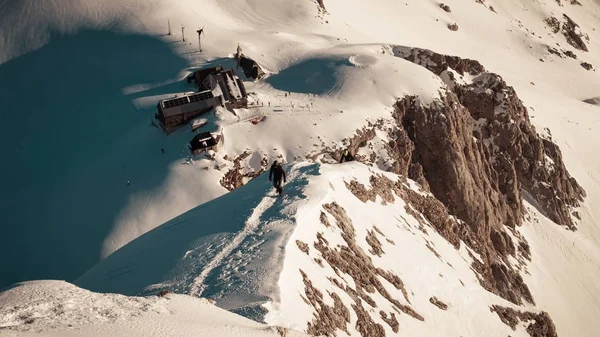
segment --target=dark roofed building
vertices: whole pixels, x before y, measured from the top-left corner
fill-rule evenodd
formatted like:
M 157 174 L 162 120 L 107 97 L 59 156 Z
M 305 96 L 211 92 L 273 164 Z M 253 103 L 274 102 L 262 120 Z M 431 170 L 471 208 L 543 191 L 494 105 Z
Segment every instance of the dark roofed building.
M 209 150 L 218 151 L 219 147 L 223 140 L 222 135 L 214 135 L 209 132 L 203 132 L 194 136 L 194 137 L 190 142 L 188 146 L 193 155 L 197 155 L 201 153 L 211 151 Z
M 247 78 L 252 78 L 256 80 L 262 78 L 265 74 L 261 67 L 259 66 L 257 62 L 241 54 L 238 58 L 238 67 L 241 66 L 244 73 Z
M 180 96 L 159 101 L 157 106 L 158 112 L 155 116 L 160 123 L 165 132 L 170 133 L 187 122 L 199 116 L 212 110 L 213 108 L 222 104 L 220 97 L 215 97 L 212 91 L 202 91 L 202 92 Z
M 195 81 L 197 86 L 200 91 L 206 90 L 210 90 L 214 89 L 214 87 L 212 88 L 208 87 L 204 87 L 202 86 L 205 80 L 211 76 L 209 75 L 214 75 L 222 71 L 223 71 L 223 67 L 219 65 L 219 66 L 208 68 L 202 69 L 195 71 L 193 75 L 189 77 L 188 76 L 188 81 L 190 84 L 192 80 Z
M 214 75 L 223 95 L 223 100 L 230 103 L 233 108 L 240 108 L 247 107 L 247 94 L 243 83 L 232 68 Z
M 220 66 L 204 69 L 195 71 L 193 75 L 188 78 L 188 83 L 194 81 L 199 91 L 209 90 L 213 91 L 219 89 L 223 97 L 223 103 L 234 108 L 238 108 L 247 107 L 247 94 L 243 83 L 236 73 L 234 69 L 225 70 Z

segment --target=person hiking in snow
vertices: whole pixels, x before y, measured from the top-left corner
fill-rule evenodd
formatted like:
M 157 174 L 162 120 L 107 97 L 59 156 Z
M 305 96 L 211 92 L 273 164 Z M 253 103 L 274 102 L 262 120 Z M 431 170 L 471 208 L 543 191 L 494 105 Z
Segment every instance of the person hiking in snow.
M 273 184 L 277 192 L 277 193 L 281 195 L 283 191 L 282 184 L 282 178 L 284 183 L 285 181 L 286 183 L 286 174 L 280 163 L 278 161 L 274 161 L 270 169 L 269 177 L 269 181 L 273 181 Z
M 342 154 L 341 158 L 340 159 L 340 163 L 343 163 L 345 161 L 352 161 L 354 159 L 349 150 L 347 149 L 345 149 Z

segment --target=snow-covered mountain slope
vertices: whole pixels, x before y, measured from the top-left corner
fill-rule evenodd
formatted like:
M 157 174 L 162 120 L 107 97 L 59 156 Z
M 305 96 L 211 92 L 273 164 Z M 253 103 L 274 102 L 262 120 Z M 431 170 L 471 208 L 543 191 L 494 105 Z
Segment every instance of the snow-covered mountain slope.
M 479 254 L 463 242 L 451 243 L 439 222 L 456 222 L 454 231 L 463 231 L 466 225 L 439 211 L 430 194 L 422 192 L 414 182 L 358 163 L 349 163 L 340 165 L 300 163 L 290 167 L 285 197 L 273 196 L 265 174 L 232 192 L 182 215 L 133 241 L 107 258 L 76 281 L 77 285 L 97 291 L 147 295 L 166 289 L 213 298 L 219 306 L 271 324 L 281 325 L 313 334 L 365 336 L 404 334 L 427 337 L 444 330 L 449 335 L 528 336 L 528 331 L 555 330 L 551 320 L 534 305 L 518 306 L 486 290 L 473 266 Z M 515 331 L 503 323 L 493 309 L 511 319 L 511 309 L 530 313 L 515 322 Z M 518 252 L 510 264 L 528 269 L 525 252 Z M 533 273 L 530 278 L 539 283 L 547 275 Z M 591 333 L 588 327 L 572 327 L 582 335 Z M 599 314 L 597 303 L 586 308 Z M 511 234 L 517 241 L 520 234 L 516 231 Z
M 394 318 L 424 336 L 441 327 L 464 335 L 495 334 L 522 334 L 540 309 L 549 313 L 560 336 L 593 336 L 598 329 L 600 254 L 600 210 L 600 165 L 596 153 L 600 143 L 597 131 L 600 111 L 593 98 L 600 94 L 599 1 L 446 1 L 444 5 L 420 0 L 230 1 L 0 1 L 0 97 L 4 120 L 0 135 L 10 165 L 0 165 L 0 175 L 9 192 L 0 197 L 10 234 L 0 237 L 0 285 L 31 278 L 75 278 L 95 262 L 115 252 L 78 280 L 82 286 L 131 294 L 152 293 L 162 288 L 217 298 L 217 304 L 259 318 L 312 331 L 331 326 L 366 335 L 394 329 Z M 227 142 L 214 159 L 190 158 L 184 147 L 192 135 L 187 129 L 166 137 L 148 124 L 159 98 L 193 90 L 183 79 L 195 68 L 219 64 L 235 66 L 231 56 L 238 44 L 270 74 L 264 81 L 245 82 L 252 106 L 233 115 L 219 109 L 215 123 L 221 126 Z M 302 172 L 312 166 L 294 166 L 293 198 L 271 203 L 264 176 L 241 186 L 266 169 L 271 160 L 332 162 L 347 145 L 367 167 L 356 166 L 356 176 L 339 166 L 320 166 L 321 175 Z M 393 273 L 406 284 L 407 295 L 370 273 L 366 282 L 350 268 L 336 265 L 336 250 L 315 238 L 322 219 L 312 215 L 298 223 L 306 204 L 318 203 L 330 225 L 327 240 L 349 248 L 339 250 L 368 265 L 363 253 L 381 270 Z M 433 195 L 430 204 L 386 181 L 375 180 L 398 194 L 394 205 L 380 206 L 372 191 L 354 190 L 364 204 L 338 187 L 357 178 L 366 187 L 369 170 L 394 172 L 391 182 L 410 177 Z M 366 210 L 382 212 L 382 257 L 362 241 L 368 230 L 377 232 L 359 212 Z M 418 210 L 401 216 L 421 220 L 429 235 L 414 231 L 413 221 L 400 231 L 391 222 L 405 204 L 413 203 Z M 431 280 L 430 270 L 461 279 L 476 294 L 460 292 L 450 282 L 439 284 Z M 487 307 L 494 304 L 532 314 L 495 308 L 509 325 L 518 324 L 517 332 L 509 331 Z M 357 238 L 347 233 L 341 211 L 328 205 L 334 201 L 345 210 Z M 194 29 L 204 26 L 203 53 L 197 53 Z M 419 253 L 414 255 L 388 242 L 408 237 L 406 245 Z M 426 302 L 434 295 L 450 306 L 445 312 Z M 321 299 L 342 317 L 333 323 L 329 318 Z M 417 257 L 421 268 L 408 266 L 402 255 Z M 530 330 L 549 328 L 544 314 Z M 420 247 L 428 239 L 440 259 Z M 337 192 L 314 191 L 331 182 Z M 242 187 L 204 206 L 193 208 L 238 187 Z M 300 258 L 320 258 L 324 268 Z M 256 116 L 268 117 L 257 125 L 247 122 Z M 271 299 L 268 312 L 255 304 Z M 306 268 L 306 277 L 291 267 L 299 264 Z M 294 251 L 308 245 L 308 256 Z M 174 35 L 165 36 L 169 19 Z M 188 42 L 180 42 L 183 24 Z M 222 211 L 230 205 L 241 213 Z M 397 260 L 386 256 L 397 249 Z
M 600 81 L 595 72 L 582 69 L 581 61 L 596 67 L 600 64 L 598 38 L 598 2 L 581 1 L 582 6 L 550 0 L 524 4 L 520 1 L 497 1 L 448 1 L 449 13 L 433 2 L 379 0 L 371 2 L 327 0 L 324 11 L 314 1 L 175 1 L 2 1 L 0 26 L 0 99 L 5 103 L 3 111 L 24 111 L 20 113 L 7 113 L 1 136 L 7 146 L 4 157 L 15 164 L 2 167 L 2 176 L 13 195 L 2 195 L 12 233 L 3 245 L 2 255 L 11 254 L 21 257 L 1 262 L 13 272 L 2 284 L 38 277 L 75 278 L 89 266 L 143 233 L 169 219 L 227 191 L 214 183 L 224 175 L 216 171 L 198 172 L 201 165 L 184 166 L 186 133 L 165 137 L 148 127 L 158 98 L 194 89 L 181 81 L 191 68 L 220 63 L 225 64 L 237 45 L 274 75 L 264 82 L 248 85 L 258 101 L 279 106 L 242 112 L 242 116 L 270 115 L 266 123 L 254 128 L 250 123 L 234 123 L 225 127 L 225 133 L 249 135 L 235 139 L 228 137 L 226 152 L 231 159 L 252 152 L 242 164 L 252 171 L 260 170 L 263 155 L 270 159 L 281 155 L 289 161 L 317 153 L 322 144 L 341 147 L 341 141 L 367 122 L 388 114 L 392 102 L 406 93 L 435 97 L 439 79 L 417 67 L 390 58 L 388 45 L 420 46 L 442 53 L 477 59 L 491 71 L 502 75 L 531 109 L 539 130 L 549 126 L 576 178 L 597 177 L 598 165 L 588 160 L 600 142 L 593 136 L 598 107 L 581 102 L 596 96 Z M 204 53 L 195 53 L 194 29 L 205 25 Z M 38 89 L 35 104 L 29 104 L 33 78 Z M 587 52 L 574 48 L 569 41 L 582 48 L 576 37 L 581 31 Z M 587 145 L 572 152 L 567 148 L 575 142 Z M 581 27 L 565 25 L 564 13 Z M 181 42 L 181 25 L 186 26 L 187 43 Z M 558 33 L 550 23 L 551 16 L 558 19 Z M 451 31 L 446 26 L 457 22 L 459 31 Z M 168 19 L 174 35 L 166 36 Z M 71 241 L 65 233 L 71 233 L 79 239 Z M 576 121 L 571 115 L 573 108 L 579 113 Z M 565 56 L 568 49 L 577 59 Z M 44 147 L 37 140 L 44 134 Z M 37 230 L 38 224 L 43 224 L 44 232 Z
M 0 336 L 90 336 L 247 336 L 257 337 L 278 336 L 307 336 L 301 333 L 280 327 L 268 327 L 218 308 L 211 301 L 177 294 L 163 294 L 146 298 L 109 294 L 96 294 L 62 281 L 32 281 L 18 284 L 0 294 L 0 301 L 3 305 L 0 309 Z

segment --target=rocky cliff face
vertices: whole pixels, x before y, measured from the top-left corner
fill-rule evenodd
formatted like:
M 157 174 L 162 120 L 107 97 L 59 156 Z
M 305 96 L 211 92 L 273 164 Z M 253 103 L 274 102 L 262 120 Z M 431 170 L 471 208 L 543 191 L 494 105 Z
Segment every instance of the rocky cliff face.
M 473 268 L 477 272 L 482 287 L 516 304 L 535 302 L 519 271 L 521 267 L 509 263 L 510 256 L 524 264 L 530 258 L 529 245 L 515 230 L 522 222 L 524 212 L 522 199 L 528 197 L 553 221 L 572 230 L 577 229 L 573 211 L 583 199 L 586 193 L 569 174 L 563 162 L 559 148 L 550 140 L 540 136 L 530 122 L 527 110 L 512 87 L 508 86 L 499 75 L 490 73 L 477 61 L 446 56 L 422 49 L 395 48 L 394 54 L 426 68 L 446 81 L 447 89 L 440 98 L 428 106 L 422 105 L 417 96 L 407 96 L 396 102 L 392 123 L 377 122 L 356 133 L 350 140 L 351 149 L 369 148 L 377 130 L 386 131 L 391 140 L 385 145 L 386 155 L 394 160 L 389 170 L 418 182 L 423 190 L 431 192 L 434 197 L 425 197 L 381 177 L 372 177 L 372 190 L 349 183 L 349 188 L 360 198 L 374 201 L 377 194 L 389 202 L 391 191 L 395 191 L 431 224 L 441 235 L 458 248 L 461 240 L 482 258 L 474 259 Z M 372 164 L 377 160 L 365 155 L 356 157 Z M 452 215 L 460 220 L 452 220 Z
M 585 196 L 584 191 L 566 170 L 559 148 L 549 140 L 539 136 L 530 122 L 527 110 L 512 87 L 508 86 L 499 75 L 487 72 L 479 62 L 440 55 L 426 50 L 412 49 L 399 52 L 405 59 L 420 64 L 446 80 L 449 89 L 441 99 L 428 107 L 420 106 L 416 97 L 406 97 L 397 102 L 395 118 L 414 146 L 410 163 L 403 163 L 404 168 L 418 164 L 423 167 L 423 172 L 433 194 L 448 207 L 451 212 L 468 223 L 475 231 L 479 231 L 482 223 L 489 223 L 496 228 L 503 225 L 511 227 L 520 224 L 522 212 L 521 201 L 525 191 L 531 195 L 550 219 L 559 224 L 574 230 L 575 226 L 571 212 Z M 406 137 L 400 137 L 401 143 L 406 144 Z
M 477 61 L 439 54 L 423 49 L 394 47 L 394 54 L 427 69 L 444 80 L 446 86 L 438 99 L 428 105 L 422 104 L 418 96 L 406 96 L 397 100 L 390 118 L 370 122 L 341 143 L 354 154 L 357 160 L 398 174 L 401 180 L 393 181 L 384 176 L 372 175 L 368 187 L 356 181 L 348 181 L 345 186 L 362 202 L 394 203 L 398 197 L 406 203 L 405 211 L 419 221 L 424 232 L 429 225 L 458 250 L 464 243 L 472 257 L 472 269 L 479 280 L 481 287 L 517 305 L 536 303 L 521 275 L 531 257 L 528 242 L 519 234 L 518 227 L 523 221 L 525 211 L 522 201 L 526 198 L 557 224 L 576 231 L 577 209 L 586 192 L 569 174 L 562 160 L 560 149 L 549 137 L 540 136 L 530 121 L 528 112 L 515 91 L 499 75 L 489 72 Z M 325 227 L 339 226 L 346 245 L 334 247 L 318 236 L 314 243 L 295 242 L 304 253 L 313 248 L 321 255 L 314 261 L 320 266 L 331 266 L 338 275 L 349 275 L 357 286 L 351 289 L 340 284 L 339 289 L 354 299 L 354 304 L 348 307 L 341 304 L 332 292 L 333 306 L 322 303 L 323 294 L 311 284 L 310 275 L 301 272 L 306 286 L 304 300 L 315 308 L 315 318 L 309 325 L 309 332 L 333 336 L 336 328 L 345 331 L 352 311 L 356 314 L 362 335 L 379 335 L 383 327 L 374 323 L 364 311 L 361 301 L 373 303 L 368 294 L 377 292 L 394 305 L 396 312 L 380 314 L 392 328 L 397 329 L 395 314 L 407 314 L 420 321 L 423 317 L 409 305 L 403 305 L 381 289 L 376 276 L 393 279 L 394 275 L 382 269 L 375 268 L 367 254 L 378 256 L 385 253 L 375 232 L 369 232 L 366 240 L 370 247 L 368 251 L 359 249 L 355 242 L 352 223 L 339 205 L 334 203 L 326 206 L 320 220 Z M 513 328 L 519 321 L 531 323 L 526 330 L 533 336 L 557 336 L 549 314 L 515 310 L 497 306 L 492 308 L 505 323 Z M 234 167 L 226 176 L 223 184 L 235 189 L 254 176 L 245 169 L 248 155 L 234 159 Z M 315 153 L 307 155 L 307 159 L 328 162 L 339 159 L 342 149 L 339 145 L 327 146 L 322 140 Z M 406 178 L 414 179 L 426 193 L 420 193 L 406 186 Z M 433 298 L 430 303 L 443 310 L 445 303 Z M 397 289 L 403 288 L 402 281 L 393 283 Z M 266 169 L 266 162 L 262 162 L 259 173 Z

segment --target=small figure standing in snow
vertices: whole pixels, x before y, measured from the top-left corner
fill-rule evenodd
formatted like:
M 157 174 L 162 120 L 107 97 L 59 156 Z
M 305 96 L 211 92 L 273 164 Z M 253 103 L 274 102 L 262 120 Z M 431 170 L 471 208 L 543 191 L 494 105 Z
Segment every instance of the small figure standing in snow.
M 281 195 L 283 191 L 282 182 L 282 178 L 284 183 L 285 181 L 286 183 L 286 174 L 280 163 L 276 160 L 277 161 L 274 161 L 270 169 L 269 177 L 269 181 L 273 181 L 273 184 L 278 194 Z
M 130 181 L 128 179 L 127 184 L 127 186 L 130 186 Z
M 269 108 L 271 105 L 270 100 L 268 103 Z

